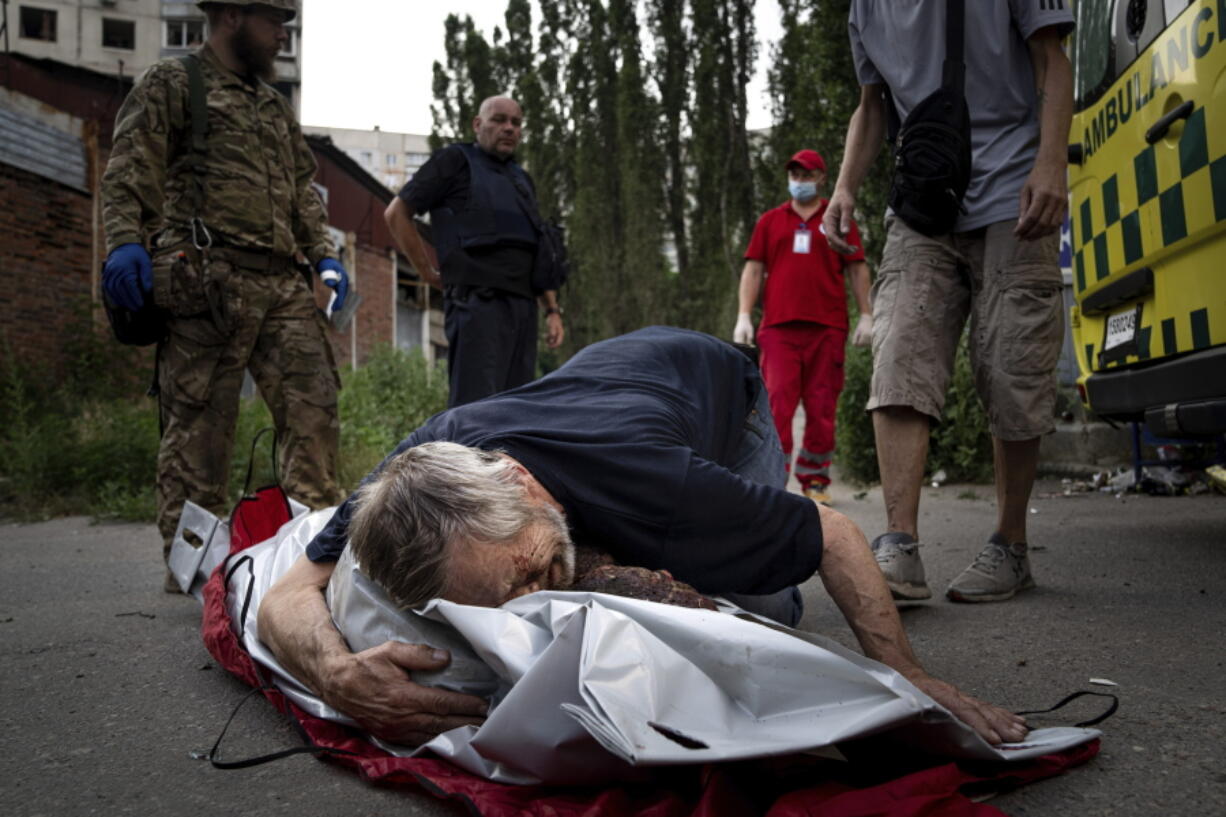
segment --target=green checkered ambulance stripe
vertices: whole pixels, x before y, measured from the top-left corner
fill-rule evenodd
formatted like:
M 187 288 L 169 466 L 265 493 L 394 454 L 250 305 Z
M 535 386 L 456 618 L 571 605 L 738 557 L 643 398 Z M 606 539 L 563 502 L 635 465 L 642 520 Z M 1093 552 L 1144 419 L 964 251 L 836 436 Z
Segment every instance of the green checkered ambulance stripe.
M 1110 274 L 1182 239 L 1195 229 L 1226 220 L 1226 153 L 1211 158 L 1205 120 L 1205 109 L 1201 106 L 1187 118 L 1179 144 L 1177 178 L 1164 178 L 1172 173 L 1160 173 L 1154 145 L 1147 145 L 1134 156 L 1130 166 L 1106 178 L 1097 193 L 1073 203 L 1074 285 L 1078 294 Z M 1191 349 L 1179 349 L 1176 340 L 1176 318 L 1163 318 L 1158 327 L 1142 326 L 1137 329 L 1137 358 L 1141 360 L 1210 347 L 1208 309 L 1200 308 L 1186 315 L 1192 341 Z M 1147 236 L 1142 231 L 1142 214 L 1148 207 L 1154 211 L 1159 229 Z M 1086 344 L 1086 359 L 1093 362 L 1096 343 Z M 1226 150 L 1226 139 L 1218 142 Z M 1122 360 L 1108 366 L 1124 365 Z
M 1161 336 L 1155 342 L 1153 326 L 1138 326 L 1136 338 L 1136 356 L 1139 361 L 1146 361 L 1155 355 L 1166 356 L 1182 351 L 1193 351 L 1207 348 L 1211 345 L 1208 312 L 1208 308 L 1200 308 L 1189 313 L 1188 318 L 1191 327 L 1192 345 L 1191 349 L 1179 349 L 1176 337 L 1176 318 L 1161 319 L 1159 330 Z M 1096 343 L 1087 343 L 1085 347 L 1086 360 L 1094 362 L 1094 369 L 1098 368 L 1095 356 Z M 1125 364 L 1124 359 L 1107 364 L 1107 368 Z
M 1131 165 L 1108 177 L 1098 190 L 1099 207 L 1093 207 L 1093 195 L 1074 202 L 1073 222 L 1074 272 L 1076 290 L 1079 294 L 1090 285 L 1158 250 L 1182 240 L 1195 228 L 1226 219 L 1226 154 L 1211 158 L 1206 131 L 1205 108 L 1196 108 L 1186 121 L 1179 144 L 1177 178 L 1162 179 L 1155 156 L 1155 146 L 1147 145 L 1133 157 Z M 1148 208 L 1157 212 L 1158 234 L 1145 236 L 1142 229 L 1142 214 Z M 1211 208 L 1194 209 L 1197 202 L 1211 203 Z M 1226 149 L 1226 139 L 1218 139 L 1219 145 Z

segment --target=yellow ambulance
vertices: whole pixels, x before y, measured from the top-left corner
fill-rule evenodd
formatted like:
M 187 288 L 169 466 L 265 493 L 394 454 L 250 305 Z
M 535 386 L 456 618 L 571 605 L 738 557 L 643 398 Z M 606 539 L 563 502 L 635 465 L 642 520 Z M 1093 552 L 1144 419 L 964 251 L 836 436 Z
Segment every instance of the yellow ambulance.
M 1226 431 L 1226 0 L 1078 0 L 1071 52 L 1075 79 L 1075 103 L 1069 150 L 1071 241 L 1074 302 L 1069 315 L 1079 371 L 1078 387 L 1083 401 L 1097 415 L 1110 419 L 1143 421 L 1150 430 L 1162 435 L 1211 434 Z

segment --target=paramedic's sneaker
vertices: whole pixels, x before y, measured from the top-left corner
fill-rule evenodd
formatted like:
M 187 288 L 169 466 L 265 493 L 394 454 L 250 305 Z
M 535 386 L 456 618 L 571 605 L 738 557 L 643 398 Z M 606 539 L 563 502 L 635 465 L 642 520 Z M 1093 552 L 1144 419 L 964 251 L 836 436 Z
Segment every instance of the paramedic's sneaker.
M 994 534 L 972 563 L 949 585 L 946 595 L 953 602 L 990 602 L 1007 600 L 1020 591 L 1033 588 L 1035 584 L 1031 575 L 1026 543 L 1009 545 L 998 534 Z
M 894 599 L 912 601 L 930 598 L 932 594 L 925 580 L 925 572 L 918 549 L 919 545 L 910 535 L 900 532 L 890 532 L 876 537 L 871 544 L 872 551 Z
M 818 503 L 829 507 L 831 503 L 831 498 L 828 492 L 821 486 L 815 484 L 811 484 L 803 489 L 803 495 Z

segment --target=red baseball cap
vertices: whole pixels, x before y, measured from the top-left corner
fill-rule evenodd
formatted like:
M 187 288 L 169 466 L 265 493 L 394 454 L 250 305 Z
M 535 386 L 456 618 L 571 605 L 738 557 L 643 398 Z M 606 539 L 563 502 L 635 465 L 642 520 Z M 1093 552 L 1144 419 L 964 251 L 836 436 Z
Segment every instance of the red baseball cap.
M 824 172 L 827 168 L 823 159 L 816 151 L 809 149 L 803 149 L 794 154 L 784 167 L 789 170 L 793 165 L 797 165 L 807 170 L 819 170 Z

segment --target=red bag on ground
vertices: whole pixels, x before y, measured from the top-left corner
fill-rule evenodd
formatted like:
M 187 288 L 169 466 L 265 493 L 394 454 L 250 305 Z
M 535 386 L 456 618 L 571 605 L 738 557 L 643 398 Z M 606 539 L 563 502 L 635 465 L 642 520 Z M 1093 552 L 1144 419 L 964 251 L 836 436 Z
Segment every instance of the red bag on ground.
M 272 461 L 275 483 L 258 489 L 252 494 L 250 490 L 256 448 L 260 438 L 267 432 L 274 430 L 270 427 L 265 427 L 258 432 L 252 442 L 252 449 L 242 497 L 232 513 L 229 524 L 231 535 L 231 553 L 235 553 L 262 541 L 272 538 L 281 527 L 293 517 L 288 497 L 279 484 L 276 438 L 273 436 Z
M 206 647 L 220 665 L 250 686 L 257 687 L 275 707 L 295 720 L 322 757 L 355 769 L 364 779 L 386 785 L 413 785 L 439 798 L 461 802 L 472 814 L 487 817 L 806 817 L 916 817 L 939 814 L 945 817 L 999 817 L 1004 813 L 989 804 L 972 802 L 963 790 L 981 792 L 1010 788 L 1060 774 L 1093 758 L 1099 751 L 1099 740 L 1030 761 L 992 764 L 947 763 L 917 770 L 893 762 L 843 763 L 802 755 L 741 762 L 660 769 L 651 783 L 593 788 L 506 785 L 474 776 L 441 759 L 394 757 L 375 746 L 356 730 L 306 714 L 267 681 L 267 672 L 253 661 L 232 629 L 225 601 L 226 564 L 220 565 L 205 587 L 202 633 Z M 331 749 L 345 754 L 326 754 Z

